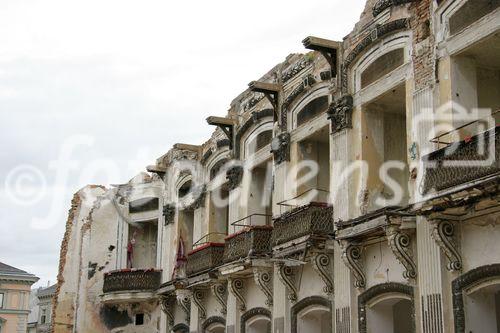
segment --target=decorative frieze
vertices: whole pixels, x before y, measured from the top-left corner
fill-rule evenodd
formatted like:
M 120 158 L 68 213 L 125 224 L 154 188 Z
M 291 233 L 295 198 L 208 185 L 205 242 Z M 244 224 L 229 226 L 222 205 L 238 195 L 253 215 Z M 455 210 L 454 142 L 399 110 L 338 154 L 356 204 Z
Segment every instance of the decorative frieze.
M 243 295 L 244 289 L 245 289 L 243 280 L 238 278 L 234 278 L 236 279 L 229 279 L 228 286 L 229 284 L 229 289 L 232 295 L 236 298 L 239 303 L 238 307 L 241 311 L 245 311 L 246 309 L 246 301 Z
M 379 0 L 374 6 L 372 12 L 373 12 L 373 16 L 376 17 L 386 9 L 395 6 L 401 5 L 412 2 L 418 0 Z
M 263 100 L 265 96 L 261 93 L 254 93 L 251 98 L 250 98 L 243 104 L 243 108 L 244 112 L 246 112 L 250 110 L 262 100 Z
M 405 267 L 405 271 L 403 274 L 404 278 L 409 279 L 415 279 L 417 274 L 416 265 L 414 261 L 411 246 L 411 238 L 406 234 L 401 232 L 397 226 L 392 226 L 387 228 L 386 232 L 389 246 L 399 262 Z
M 227 311 L 227 301 L 226 303 L 227 295 L 227 286 L 226 288 L 227 283 L 216 283 L 211 286 L 211 288 L 212 292 L 215 297 L 221 308 L 220 310 L 221 314 L 226 315 Z
M 290 161 L 290 134 L 287 132 L 280 134 L 272 140 L 271 145 L 271 152 L 273 153 L 274 159 L 275 164 L 278 165 L 286 161 Z
M 236 189 L 241 183 L 244 173 L 244 169 L 242 166 L 236 165 L 229 168 L 226 172 L 226 178 L 228 181 L 228 187 L 229 191 Z
M 356 288 L 364 288 L 366 285 L 366 280 L 365 275 L 361 261 L 361 255 L 362 251 L 360 246 L 344 242 L 342 245 L 342 259 L 347 267 L 349 268 L 355 279 L 354 284 Z
M 295 285 L 295 273 L 293 268 L 289 266 L 287 266 L 283 263 L 279 263 L 278 266 L 277 274 L 280 280 L 285 287 L 288 292 L 288 299 L 294 303 L 297 299 L 297 293 L 298 291 L 296 286 Z
M 273 302 L 273 277 L 272 279 L 273 274 L 272 269 L 259 267 L 253 269 L 254 278 L 255 282 L 264 294 L 266 297 L 266 305 L 272 308 Z
M 332 102 L 328 110 L 328 119 L 331 120 L 332 126 L 332 133 L 336 133 L 341 131 L 347 128 L 352 128 L 353 99 L 351 95 L 346 95 L 333 102 Z
M 281 78 L 283 83 L 285 83 L 290 80 L 311 64 L 311 59 L 308 57 L 303 57 L 303 58 L 295 63 L 282 73 Z
M 176 209 L 175 205 L 171 204 L 168 204 L 163 207 L 164 225 L 166 225 L 173 224 L 175 220 Z
M 334 293 L 333 272 L 330 256 L 324 253 L 321 253 L 314 256 L 312 261 L 313 267 L 318 274 L 324 282 L 325 286 L 323 289 L 326 294 L 330 295 Z
M 445 220 L 439 220 L 435 221 L 432 221 L 433 225 L 432 237 L 444 253 L 449 261 L 446 268 L 450 271 L 460 271 L 462 268 L 462 261 L 460 253 L 456 244 L 454 240 L 455 232 L 455 227 L 452 221 Z

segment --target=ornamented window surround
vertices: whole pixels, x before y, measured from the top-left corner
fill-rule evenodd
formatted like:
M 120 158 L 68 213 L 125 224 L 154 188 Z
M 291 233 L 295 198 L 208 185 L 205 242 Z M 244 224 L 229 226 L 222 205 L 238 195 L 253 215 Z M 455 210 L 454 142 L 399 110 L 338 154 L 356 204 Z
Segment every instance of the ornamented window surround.
M 224 326 L 225 328 L 226 323 L 225 319 L 222 317 L 216 316 L 212 316 L 205 320 L 202 325 L 202 333 L 205 333 L 207 329 L 216 324 L 219 324 Z
M 409 63 L 411 59 L 411 31 L 404 31 L 389 36 L 383 39 L 364 52 L 364 55 L 359 58 L 351 67 L 350 84 L 351 91 L 358 93 L 368 90 L 379 83 L 383 79 Z M 382 56 L 390 52 L 400 48 L 404 48 L 404 64 L 362 89 L 361 88 L 361 74 L 376 60 Z
M 268 309 L 264 308 L 258 308 L 253 308 L 244 313 L 241 317 L 240 322 L 241 322 L 240 333 L 246 333 L 246 325 L 250 320 L 255 318 L 258 317 L 264 317 L 268 319 L 270 324 L 269 329 L 267 333 L 271 333 L 271 323 L 272 317 L 271 313 Z
M 332 309 L 332 305 L 331 301 L 323 297 L 319 296 L 311 296 L 301 300 L 294 305 L 291 309 L 291 333 L 297 333 L 298 331 L 297 323 L 299 314 L 304 310 L 310 307 L 317 307 L 319 306 L 329 310 L 331 313 Z

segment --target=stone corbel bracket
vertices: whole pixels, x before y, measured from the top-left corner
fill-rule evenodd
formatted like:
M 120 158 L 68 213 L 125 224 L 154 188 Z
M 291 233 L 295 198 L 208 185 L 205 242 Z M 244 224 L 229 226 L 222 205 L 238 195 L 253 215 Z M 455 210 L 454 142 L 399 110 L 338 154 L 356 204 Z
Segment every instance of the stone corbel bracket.
M 343 249 L 342 254 L 342 259 L 347 267 L 349 268 L 355 279 L 355 283 L 354 284 L 356 288 L 364 288 L 366 285 L 366 280 L 365 275 L 361 261 L 361 253 L 362 251 L 360 246 L 348 243 L 344 243 L 346 244 L 342 244 Z
M 168 323 L 171 327 L 174 325 L 175 321 L 174 311 L 175 299 L 176 299 L 174 295 L 167 295 L 165 296 L 161 296 L 161 305 L 162 311 L 166 314 Z
M 312 260 L 313 267 L 318 274 L 324 282 L 325 286 L 323 289 L 324 292 L 329 295 L 332 295 L 334 291 L 334 283 L 332 278 L 333 276 L 333 270 L 331 266 L 331 260 L 329 254 L 322 253 L 314 256 Z
M 211 290 L 217 301 L 220 304 L 221 308 L 220 310 L 221 314 L 226 315 L 227 313 L 227 307 L 226 296 L 227 288 L 225 283 L 217 283 L 213 285 L 212 284 Z
M 231 293 L 239 302 L 239 308 L 242 312 L 246 311 L 246 301 L 243 295 L 244 289 L 245 289 L 243 280 L 241 279 L 230 279 L 229 282 L 229 289 Z
M 287 266 L 283 263 L 278 264 L 278 271 L 277 269 L 278 276 L 280 280 L 287 290 L 288 292 L 288 299 L 293 302 L 297 302 L 297 295 L 298 291 L 296 285 L 295 287 L 294 277 L 295 273 L 293 268 L 289 266 Z
M 183 290 L 181 291 L 177 291 L 177 295 L 176 300 L 177 298 L 177 304 L 181 307 L 185 314 L 186 318 L 186 322 L 190 323 L 191 303 L 191 294 L 192 293 L 187 290 Z
M 388 241 L 388 245 L 396 257 L 399 262 L 404 266 L 405 270 L 403 274 L 405 279 L 415 279 L 417 275 L 417 268 L 413 258 L 411 247 L 411 240 L 410 236 L 406 234 L 401 232 L 397 226 L 392 226 L 387 228 L 386 233 Z
M 206 309 L 204 305 L 204 292 L 200 290 L 195 290 L 192 295 L 192 300 L 198 309 L 199 313 L 199 318 L 203 320 L 206 319 Z
M 273 285 L 272 270 L 265 268 L 254 268 L 253 271 L 255 283 L 259 287 L 266 297 L 266 305 L 272 308 L 273 302 Z
M 446 220 L 432 220 L 433 227 L 432 236 L 433 238 L 449 260 L 446 268 L 450 271 L 461 271 L 462 267 L 462 260 L 460 252 L 456 243 L 454 240 L 455 234 L 455 227 L 452 221 Z

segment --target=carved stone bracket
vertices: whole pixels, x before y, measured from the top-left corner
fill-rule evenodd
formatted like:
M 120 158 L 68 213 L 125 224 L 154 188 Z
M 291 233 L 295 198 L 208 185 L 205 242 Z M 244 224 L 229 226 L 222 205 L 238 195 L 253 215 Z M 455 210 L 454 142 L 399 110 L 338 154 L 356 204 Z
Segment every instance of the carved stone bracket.
M 272 270 L 270 269 L 258 268 L 254 268 L 253 270 L 255 282 L 267 298 L 266 303 L 267 306 L 272 307 L 273 303 L 273 287 Z
M 318 274 L 324 282 L 325 286 L 323 289 L 325 293 L 329 295 L 333 294 L 334 290 L 334 283 L 332 278 L 333 272 L 331 265 L 331 260 L 329 255 L 322 253 L 314 256 L 312 261 L 313 267 Z
M 176 209 L 175 205 L 169 204 L 168 204 L 163 207 L 163 215 L 165 219 L 164 225 L 174 224 Z
M 274 157 L 274 160 L 277 165 L 283 163 L 281 162 L 289 161 L 290 157 L 290 134 L 286 132 L 280 134 L 272 140 L 271 145 L 271 151 Z
M 225 283 L 218 283 L 213 285 L 212 285 L 211 289 L 213 294 L 220 305 L 221 307 L 220 311 L 224 316 L 227 312 L 227 308 L 226 297 L 227 288 Z
M 365 276 L 361 262 L 361 247 L 356 245 L 346 243 L 343 246 L 342 258 L 345 264 L 351 271 L 355 278 L 355 282 L 354 284 L 356 288 L 364 288 L 366 284 L 366 280 Z
M 433 222 L 434 226 L 432 233 L 433 238 L 449 260 L 446 268 L 450 271 L 460 271 L 462 268 L 462 259 L 460 253 L 456 244 L 454 240 L 455 232 L 455 228 L 454 224 L 450 221 L 446 220 L 439 220 Z
M 298 291 L 295 285 L 294 278 L 295 273 L 293 268 L 282 263 L 278 265 L 278 269 L 277 273 L 280 280 L 288 291 L 288 299 L 293 302 L 297 301 L 297 293 Z
M 332 133 L 336 133 L 341 131 L 347 128 L 352 128 L 352 119 L 353 103 L 353 99 L 351 95 L 346 95 L 333 102 L 330 106 L 328 112 L 328 119 L 330 119 L 332 124 Z
M 416 265 L 412 257 L 411 242 L 410 236 L 406 234 L 401 232 L 397 227 L 389 227 L 386 231 L 389 246 L 392 251 L 400 263 L 405 267 L 405 271 L 403 274 L 404 278 L 408 279 L 412 279 L 416 278 L 417 274 L 417 270 Z
M 235 165 L 237 166 L 233 166 L 226 171 L 226 178 L 228 181 L 228 188 L 230 191 L 236 189 L 240 184 L 243 178 L 244 170 L 243 166 Z
M 242 279 L 230 279 L 229 282 L 229 289 L 231 293 L 239 302 L 239 307 L 240 311 L 246 311 L 246 303 L 245 299 L 243 295 L 244 289 L 244 283 Z
M 173 326 L 175 322 L 174 309 L 175 301 L 176 299 L 174 295 L 167 295 L 161 297 L 161 305 L 162 311 L 166 314 L 169 326 Z
M 199 314 L 199 318 L 203 320 L 206 319 L 206 309 L 204 305 L 204 292 L 200 290 L 195 290 L 192 295 L 192 300 L 198 309 Z
M 192 293 L 187 290 L 178 290 L 176 300 L 177 298 L 177 304 L 181 307 L 185 314 L 186 318 L 186 322 L 190 322 L 191 302 L 191 294 Z

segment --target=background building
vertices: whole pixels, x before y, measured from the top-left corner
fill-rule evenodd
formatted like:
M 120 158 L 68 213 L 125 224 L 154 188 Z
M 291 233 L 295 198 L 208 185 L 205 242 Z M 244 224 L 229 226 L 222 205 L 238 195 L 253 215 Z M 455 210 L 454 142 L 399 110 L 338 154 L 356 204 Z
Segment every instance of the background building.
M 31 286 L 39 279 L 34 275 L 0 262 L 0 333 L 27 333 L 27 320 L 29 312 L 29 299 Z
M 28 333 L 47 333 L 51 331 L 51 318 L 52 314 L 53 300 L 55 293 L 57 285 L 55 283 L 54 285 L 44 288 L 41 287 L 31 291 L 30 308 L 30 313 L 28 319 Z

